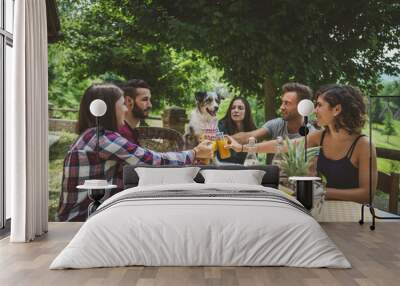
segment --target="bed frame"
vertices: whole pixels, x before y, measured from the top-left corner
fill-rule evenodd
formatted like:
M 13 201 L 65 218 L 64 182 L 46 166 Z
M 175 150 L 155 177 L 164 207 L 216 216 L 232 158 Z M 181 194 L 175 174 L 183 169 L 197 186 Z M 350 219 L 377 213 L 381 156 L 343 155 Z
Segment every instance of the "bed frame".
M 239 165 L 223 165 L 219 166 L 205 165 L 196 165 L 196 167 L 199 167 L 203 170 L 207 169 L 230 170 L 240 170 L 251 169 L 267 171 L 262 180 L 262 185 L 266 187 L 278 188 L 279 184 L 279 167 L 272 165 L 268 165 L 250 166 L 246 167 Z M 168 165 L 162 166 L 153 166 L 140 164 L 138 165 L 128 165 L 124 167 L 123 172 L 123 177 L 124 189 L 135 187 L 138 185 L 139 178 L 135 170 L 136 167 L 159 168 L 176 168 L 177 166 L 172 166 Z M 198 183 L 204 183 L 204 179 L 200 173 L 198 173 L 194 180 Z M 178 166 L 180 167 L 189 167 L 187 166 Z

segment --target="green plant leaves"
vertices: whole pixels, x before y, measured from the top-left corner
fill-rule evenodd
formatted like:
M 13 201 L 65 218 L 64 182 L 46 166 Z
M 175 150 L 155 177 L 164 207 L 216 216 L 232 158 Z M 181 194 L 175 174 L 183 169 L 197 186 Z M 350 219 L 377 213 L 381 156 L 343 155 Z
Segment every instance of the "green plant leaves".
M 288 177 L 293 176 L 304 176 L 308 175 L 309 168 L 315 156 L 319 154 L 320 147 L 313 147 L 307 149 L 307 161 L 305 161 L 304 139 L 297 141 L 289 140 L 287 137 L 285 140 L 287 145 L 288 151 L 282 154 L 283 161 L 281 163 L 281 167 L 284 173 L 286 173 Z

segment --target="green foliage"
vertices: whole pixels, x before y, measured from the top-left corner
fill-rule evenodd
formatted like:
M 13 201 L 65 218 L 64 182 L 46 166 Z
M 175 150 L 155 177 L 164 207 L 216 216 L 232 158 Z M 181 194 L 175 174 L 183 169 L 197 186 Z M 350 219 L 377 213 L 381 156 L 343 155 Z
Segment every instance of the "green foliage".
M 48 69 L 49 79 L 49 87 L 48 91 L 49 101 L 55 108 L 78 108 L 81 96 L 90 83 L 90 80 L 81 80 L 74 75 L 71 71 L 67 69 L 66 63 L 69 51 L 62 45 L 57 43 L 49 46 L 48 53 L 49 65 Z M 75 117 L 70 119 L 76 119 Z
M 390 172 L 393 173 L 400 173 L 400 161 L 396 161 L 390 160 Z
M 147 23 L 139 23 L 137 20 L 140 9 L 133 14 L 128 11 L 129 4 L 124 1 L 115 2 L 106 0 L 73 2 L 65 0 L 59 2 L 62 31 L 64 39 L 53 48 L 54 52 L 49 54 L 52 73 L 58 75 L 58 80 L 50 82 L 50 101 L 56 105 L 66 107 L 70 105 L 77 107 L 77 103 L 85 88 L 94 81 L 109 81 L 136 78 L 145 79 L 151 86 L 153 95 L 152 100 L 154 108 L 158 110 L 166 105 L 194 106 L 194 92 L 200 90 L 212 90 L 217 86 L 226 86 L 220 79 L 223 72 L 210 65 L 210 61 L 197 51 L 174 48 L 167 43 L 154 40 L 154 33 L 148 33 Z M 63 99 L 59 98 L 63 91 L 69 92 Z M 128 8 L 121 9 L 124 6 Z
M 393 81 L 387 81 L 383 83 L 383 88 L 379 93 L 380 96 L 400 96 L 400 82 L 399 80 L 395 80 Z M 397 104 L 400 105 L 398 100 L 394 99 L 392 100 L 396 100 Z
M 265 119 L 263 107 L 262 102 L 260 102 L 255 96 L 251 96 L 247 98 L 251 107 L 252 114 L 255 125 L 257 128 L 261 128 L 265 123 Z
M 244 94 L 262 95 L 262 88 L 266 79 L 270 79 L 276 89 L 287 81 L 301 81 L 315 88 L 324 83 L 340 82 L 356 84 L 376 94 L 379 74 L 385 73 L 393 75 L 399 72 L 400 44 L 399 7 L 398 3 L 381 1 L 349 1 L 345 2 L 329 1 L 229 1 L 167 1 L 163 0 L 143 1 L 121 1 L 113 0 L 114 5 L 127 5 L 126 14 L 133 15 L 141 27 L 146 27 L 147 33 L 152 40 L 167 43 L 175 47 L 201 51 L 205 55 L 212 59 L 217 66 L 224 70 L 224 77 Z M 388 53 L 388 48 L 394 53 Z
M 289 177 L 292 176 L 306 176 L 313 161 L 314 157 L 318 155 L 320 147 L 313 147 L 307 149 L 307 161 L 305 161 L 304 139 L 297 141 L 293 141 L 286 138 L 286 142 L 288 150 L 287 152 L 282 154 L 283 159 L 280 166 L 285 174 Z
M 340 82 L 356 84 L 366 89 L 372 94 L 376 94 L 379 87 L 378 78 L 380 74 L 396 75 L 399 71 L 400 47 L 399 4 L 394 2 L 376 1 L 319 2 L 267 1 L 176 1 L 155 0 L 149 1 L 119 0 L 68 1 L 60 0 L 59 4 L 64 40 L 61 44 L 65 49 L 65 67 L 70 73 L 69 79 L 76 81 L 73 86 L 108 72 L 124 78 L 142 78 L 148 80 L 153 90 L 155 107 L 162 107 L 164 102 L 184 106 L 191 105 L 193 92 L 199 89 L 211 89 L 222 78 L 243 95 L 263 97 L 263 86 L 267 79 L 271 81 L 275 96 L 283 83 L 289 81 L 301 81 L 315 88 L 324 83 Z
M 392 135 L 392 139 L 387 142 L 387 137 L 384 133 L 384 125 L 375 123 L 373 124 L 372 133 L 372 140 L 376 147 L 386 148 L 389 149 L 400 150 L 400 120 L 393 120 L 394 129 L 396 130 L 396 135 Z M 390 174 L 394 161 L 382 158 L 378 158 L 377 161 L 379 171 L 384 172 Z M 363 130 L 363 134 L 369 134 L 368 126 L 365 126 Z
M 387 136 L 387 143 L 389 143 L 389 136 L 395 135 L 396 133 L 396 131 L 394 127 L 393 120 L 393 116 L 392 112 L 388 111 L 390 112 L 386 112 L 385 117 L 384 124 L 384 128 L 382 133 Z
M 379 99 L 372 107 L 372 118 L 373 122 L 378 123 L 383 123 L 383 115 L 382 117 L 383 110 L 382 103 Z

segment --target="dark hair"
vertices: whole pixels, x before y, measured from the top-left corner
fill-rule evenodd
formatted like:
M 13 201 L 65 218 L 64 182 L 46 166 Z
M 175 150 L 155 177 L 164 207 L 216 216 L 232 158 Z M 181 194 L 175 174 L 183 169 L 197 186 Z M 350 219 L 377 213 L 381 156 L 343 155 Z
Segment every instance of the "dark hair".
M 360 133 L 366 121 L 366 107 L 363 95 L 359 88 L 348 85 L 329 84 L 321 87 L 315 94 L 316 101 L 320 95 L 332 108 L 340 104 L 342 109 L 340 114 L 335 118 L 334 127 L 336 131 L 342 128 L 346 130 L 349 134 Z
M 99 117 L 99 125 L 103 128 L 108 130 L 117 131 L 118 127 L 115 109 L 115 104 L 123 95 L 122 90 L 116 86 L 112 84 L 93 84 L 85 91 L 80 103 L 79 116 L 76 128 L 78 134 L 82 134 L 86 130 L 96 126 L 96 121 L 95 117 L 91 114 L 90 109 L 90 105 L 92 101 L 96 99 L 100 99 L 104 101 L 107 106 L 107 110 L 105 114 L 101 117 Z
M 237 100 L 241 100 L 245 106 L 245 114 L 243 122 L 244 131 L 246 132 L 251 131 L 256 129 L 253 119 L 250 105 L 247 99 L 241 96 L 237 96 L 232 99 L 232 100 L 229 105 L 226 115 L 220 120 L 224 122 L 224 123 L 228 133 L 229 136 L 241 131 L 236 129 L 236 126 L 232 119 L 231 114 L 231 110 L 233 103 Z
M 129 80 L 125 83 L 121 85 L 120 86 L 124 93 L 124 96 L 128 96 L 132 98 L 133 99 L 135 99 L 137 95 L 137 89 L 139 88 L 143 88 L 150 89 L 150 88 L 149 84 L 145 81 L 140 79 L 133 79 Z
M 282 92 L 283 94 L 287 92 L 296 92 L 297 97 L 298 101 L 299 102 L 304 99 L 311 99 L 312 97 L 312 89 L 308 86 L 295 82 L 288 82 L 290 83 L 285 83 L 282 87 Z

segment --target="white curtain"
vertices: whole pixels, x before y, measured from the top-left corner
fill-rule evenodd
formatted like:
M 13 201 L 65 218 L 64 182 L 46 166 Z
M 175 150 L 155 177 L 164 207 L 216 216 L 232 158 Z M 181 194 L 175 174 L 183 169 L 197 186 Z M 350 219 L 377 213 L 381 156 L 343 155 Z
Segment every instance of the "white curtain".
M 15 63 L 13 75 L 13 87 L 14 92 L 11 97 L 6 99 L 6 187 L 11 189 L 11 233 L 10 242 L 28 242 L 48 231 L 48 114 L 48 73 L 47 50 L 47 25 L 45 0 L 20 0 L 15 2 L 14 35 L 14 57 Z

